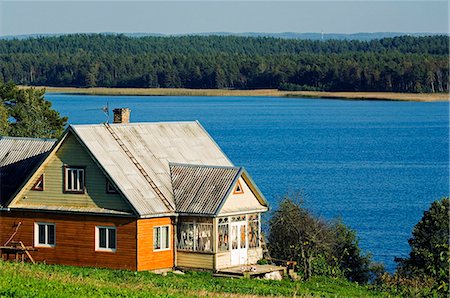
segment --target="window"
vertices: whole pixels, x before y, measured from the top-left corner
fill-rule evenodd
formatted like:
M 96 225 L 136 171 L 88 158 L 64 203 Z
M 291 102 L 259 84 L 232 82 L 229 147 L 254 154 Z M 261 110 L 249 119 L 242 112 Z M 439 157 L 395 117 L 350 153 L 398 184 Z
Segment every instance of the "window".
M 53 223 L 35 223 L 35 246 L 38 247 L 54 247 L 55 245 L 55 224 Z
M 85 187 L 85 170 L 84 168 L 76 167 L 65 167 L 65 186 L 64 188 L 65 192 L 74 193 L 84 193 Z
M 249 248 L 255 248 L 259 247 L 259 215 L 257 214 L 250 214 L 252 215 L 248 215 L 248 230 Z
M 212 251 L 212 224 L 208 223 L 188 223 L 184 222 L 179 224 L 178 229 L 178 249 L 182 250 L 197 251 L 208 252 Z
M 170 248 L 170 234 L 169 229 L 170 231 L 170 226 L 160 226 L 158 227 L 154 227 L 153 234 L 153 244 L 154 250 L 165 250 Z
M 107 179 L 106 186 L 106 192 L 109 194 L 117 194 L 118 192 L 117 190 L 112 183 L 108 180 Z
M 244 192 L 239 180 L 238 180 L 235 188 L 233 193 L 236 194 L 240 194 L 244 193 Z
M 180 249 L 193 251 L 194 249 L 194 223 L 180 223 L 180 224 L 178 228 L 178 248 Z
M 219 218 L 218 221 L 218 250 L 221 251 L 228 251 L 229 249 L 229 237 L 228 232 L 229 234 L 228 216 L 224 218 Z
M 44 174 L 42 174 L 38 179 L 34 186 L 33 186 L 32 190 L 39 191 L 43 191 L 44 189 Z
M 96 240 L 96 250 L 99 251 L 106 251 L 115 252 L 116 250 L 116 228 L 114 227 L 105 227 L 97 226 L 95 236 Z

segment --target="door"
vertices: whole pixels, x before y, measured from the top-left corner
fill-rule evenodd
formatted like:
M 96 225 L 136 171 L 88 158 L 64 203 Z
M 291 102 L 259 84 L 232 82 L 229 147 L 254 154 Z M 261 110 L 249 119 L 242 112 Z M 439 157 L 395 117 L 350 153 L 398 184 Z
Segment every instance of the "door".
M 235 222 L 231 223 L 231 265 L 233 266 L 245 264 L 247 263 L 247 249 L 248 245 L 247 236 L 247 225 L 245 221 L 241 222 Z

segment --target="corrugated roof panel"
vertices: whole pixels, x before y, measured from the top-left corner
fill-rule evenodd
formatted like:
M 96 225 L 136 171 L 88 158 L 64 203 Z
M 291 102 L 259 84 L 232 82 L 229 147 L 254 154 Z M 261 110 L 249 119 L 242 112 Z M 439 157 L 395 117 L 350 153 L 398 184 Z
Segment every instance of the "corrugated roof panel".
M 104 125 L 76 125 L 71 127 L 81 140 L 108 174 L 118 188 L 130 202 L 140 216 L 154 214 L 170 213 L 174 211 L 167 208 L 161 200 L 156 195 L 146 180 L 109 132 Z
M 214 215 L 235 180 L 241 169 L 237 167 L 209 166 L 177 164 L 170 165 L 172 183 L 176 208 L 176 212 L 183 213 L 210 215 Z
M 56 140 L 52 139 L 17 138 L 18 137 L 0 137 L 0 206 L 6 203 L 22 184 L 34 168 L 41 162 L 45 155 L 52 147 L 55 144 Z

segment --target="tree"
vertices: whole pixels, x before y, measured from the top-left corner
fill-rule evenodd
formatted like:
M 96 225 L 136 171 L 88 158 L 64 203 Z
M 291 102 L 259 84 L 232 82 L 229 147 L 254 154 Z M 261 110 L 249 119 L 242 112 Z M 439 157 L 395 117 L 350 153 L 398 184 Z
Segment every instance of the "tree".
M 333 259 L 336 264 L 341 270 L 348 280 L 360 283 L 367 283 L 371 278 L 372 272 L 372 268 L 376 268 L 371 266 L 371 256 L 363 253 L 360 249 L 356 232 L 345 225 L 342 220 L 338 220 L 333 226 L 334 236 L 332 251 Z
M 9 127 L 8 116 L 8 112 L 3 102 L 0 102 L 0 135 L 7 135 L 8 133 Z
M 438 290 L 448 292 L 449 270 L 450 263 L 449 252 L 449 198 L 443 198 L 432 203 L 430 209 L 425 211 L 423 216 L 413 229 L 412 236 L 408 241 L 411 248 L 408 259 L 395 259 L 398 263 L 397 271 L 402 275 L 410 277 L 420 277 L 425 276 L 432 277 L 437 283 L 436 285 Z
M 304 274 L 304 278 L 309 279 L 312 275 L 313 267 L 313 261 L 320 255 L 328 251 L 331 247 L 331 232 L 326 222 L 311 215 L 307 210 L 303 208 L 301 199 L 298 196 L 295 200 L 287 196 L 281 202 L 279 208 L 275 212 L 269 222 L 270 228 L 268 241 L 271 255 L 281 259 L 298 261 Z
M 332 223 L 319 218 L 303 207 L 303 202 L 299 194 L 294 196 L 285 196 L 269 221 L 269 229 L 268 246 L 272 257 L 279 259 L 297 261 L 305 279 L 309 279 L 312 275 L 327 275 L 331 277 L 344 276 L 349 280 L 361 283 L 369 282 L 380 268 L 373 264 L 370 255 L 363 253 L 359 246 L 358 239 L 356 233 L 339 220 Z
M 11 82 L 5 84 L 0 82 L 0 101 L 1 105 L 0 112 L 0 129 L 4 126 L 2 134 L 7 134 L 11 136 L 41 138 L 56 138 L 61 135 L 67 122 L 67 117 L 61 117 L 59 113 L 51 108 L 51 102 L 44 99 L 45 89 L 36 89 L 34 88 L 20 89 Z M 5 115 L 4 117 L 5 110 L 7 113 L 7 120 L 6 124 L 4 123 Z

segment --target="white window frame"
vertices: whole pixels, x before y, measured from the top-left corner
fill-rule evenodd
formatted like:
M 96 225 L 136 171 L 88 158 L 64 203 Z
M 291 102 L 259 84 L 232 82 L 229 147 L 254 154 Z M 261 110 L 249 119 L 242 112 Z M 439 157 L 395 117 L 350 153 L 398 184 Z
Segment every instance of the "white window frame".
M 34 246 L 37 247 L 49 247 L 49 248 L 57 246 L 56 245 L 56 227 L 55 223 L 43 222 L 35 222 L 34 227 Z M 45 243 L 39 243 L 39 226 L 41 225 L 45 226 Z M 48 241 L 48 226 L 53 226 L 54 230 L 54 242 L 53 244 L 49 244 Z
M 163 225 L 161 226 L 154 226 L 153 229 L 153 251 L 166 251 L 171 249 L 171 237 L 170 239 L 171 231 L 171 226 L 169 225 Z M 168 241 L 168 246 L 167 248 L 163 248 L 163 241 L 162 231 L 166 226 L 168 231 L 167 237 Z M 159 237 L 160 237 L 159 239 L 161 246 L 159 249 L 155 248 L 155 233 L 156 229 L 160 229 Z
M 95 251 L 110 252 L 116 252 L 117 248 L 117 228 L 114 226 L 96 226 L 95 229 Z M 100 229 L 102 228 L 106 229 L 106 247 L 100 247 Z M 109 248 L 109 231 L 114 229 L 115 233 L 115 243 L 114 248 Z
M 74 166 L 72 167 L 68 166 L 64 168 L 64 191 L 67 193 L 84 193 L 85 191 L 85 168 L 83 167 L 78 167 Z M 73 173 L 70 174 L 70 178 L 72 178 L 72 187 L 73 188 L 69 189 L 69 173 L 72 172 L 77 172 L 77 177 L 81 177 L 80 176 L 81 173 L 82 181 L 81 186 L 80 183 L 80 179 L 73 180 L 73 176 L 74 177 Z M 77 184 L 77 187 L 75 187 L 75 184 Z

